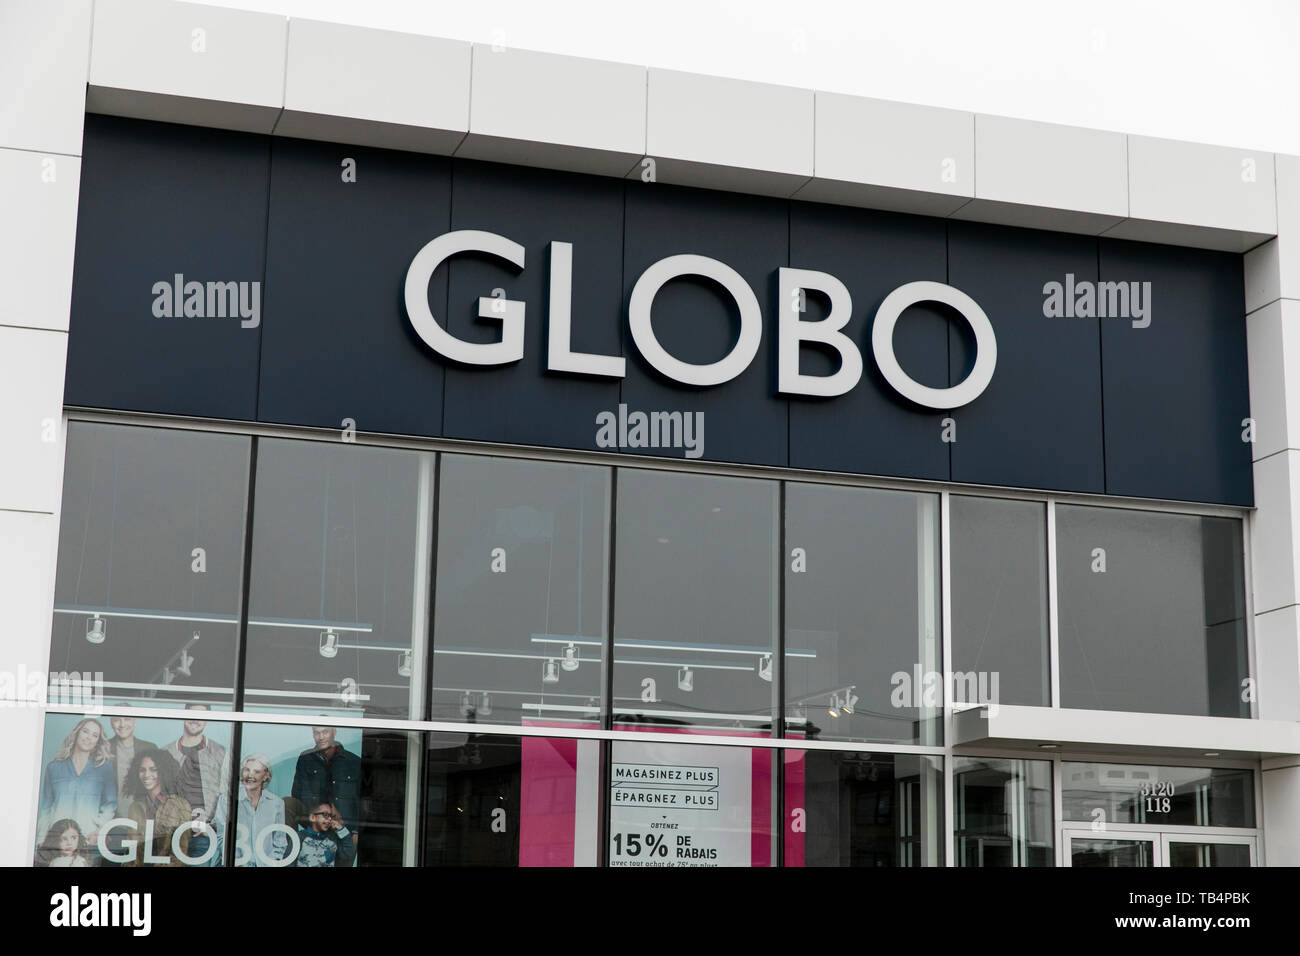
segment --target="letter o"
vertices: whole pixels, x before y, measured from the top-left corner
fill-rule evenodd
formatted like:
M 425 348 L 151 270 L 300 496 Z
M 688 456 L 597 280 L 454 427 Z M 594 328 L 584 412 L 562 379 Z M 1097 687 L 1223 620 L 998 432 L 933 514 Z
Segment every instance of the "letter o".
M 991 381 L 996 366 L 997 354 L 996 336 L 987 315 L 970 296 L 947 284 L 931 281 L 917 281 L 902 285 L 889 294 L 881 304 L 876 314 L 872 331 L 872 347 L 876 362 L 884 378 L 902 396 L 919 405 L 935 409 L 950 409 L 967 405 L 979 397 Z M 898 320 L 905 309 L 914 304 L 928 301 L 938 302 L 956 309 L 968 323 L 975 335 L 976 359 L 973 367 L 963 382 L 948 388 L 932 388 L 916 382 L 900 366 L 893 348 L 893 334 Z
M 217 851 L 217 836 L 214 830 L 206 821 L 191 820 L 182 824 L 175 829 L 171 841 L 171 847 L 174 855 L 184 863 L 191 866 L 201 866 L 207 863 Z M 187 829 L 196 832 L 201 830 L 206 831 L 209 836 L 209 842 L 207 851 L 199 857 L 194 857 L 182 850 L 180 843 L 180 837 Z
M 727 382 L 741 374 L 757 354 L 762 334 L 762 316 L 758 301 L 748 283 L 734 270 L 720 261 L 700 255 L 683 254 L 666 257 L 654 263 L 643 272 L 633 288 L 628 307 L 629 325 L 634 342 L 644 358 L 661 373 L 681 383 L 697 386 L 713 386 Z M 706 365 L 698 365 L 681 361 L 668 353 L 655 336 L 651 320 L 651 306 L 660 288 L 671 279 L 686 275 L 699 275 L 713 280 L 724 288 L 739 308 L 741 323 L 740 335 L 730 353 L 718 362 Z
M 270 867 L 282 867 L 290 865 L 295 861 L 300 847 L 299 838 L 295 830 L 285 824 L 273 823 L 264 828 L 254 842 L 253 849 L 257 859 L 262 865 Z M 289 847 L 284 858 L 277 860 L 270 857 L 264 849 L 265 839 L 268 834 L 272 834 L 278 831 L 282 831 L 287 834 L 289 841 Z

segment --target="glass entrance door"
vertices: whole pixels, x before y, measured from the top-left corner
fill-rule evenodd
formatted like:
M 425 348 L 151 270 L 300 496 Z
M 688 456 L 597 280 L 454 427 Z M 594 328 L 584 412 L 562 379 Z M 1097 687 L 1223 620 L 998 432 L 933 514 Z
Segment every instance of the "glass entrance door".
M 1106 833 L 1089 830 L 1066 831 L 1064 833 L 1065 865 L 1075 867 L 1151 867 L 1164 866 L 1162 841 L 1159 833 L 1127 832 L 1120 834 Z
M 1250 837 L 1208 836 L 1164 833 L 1162 837 L 1162 854 L 1167 867 L 1249 867 L 1255 865 L 1255 839 Z
M 1131 830 L 1100 832 L 1089 829 L 1066 830 L 1062 832 L 1065 866 L 1081 867 L 1249 867 L 1255 865 L 1256 842 L 1255 837 L 1181 832 Z

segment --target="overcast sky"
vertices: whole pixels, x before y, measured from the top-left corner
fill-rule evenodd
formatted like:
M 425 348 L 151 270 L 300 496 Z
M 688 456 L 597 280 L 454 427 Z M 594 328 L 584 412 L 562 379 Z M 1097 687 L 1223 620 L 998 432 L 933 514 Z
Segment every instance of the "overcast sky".
M 861 0 L 630 0 L 215 0 L 218 5 L 518 47 L 1157 136 L 1300 154 L 1300 2 L 1289 0 Z

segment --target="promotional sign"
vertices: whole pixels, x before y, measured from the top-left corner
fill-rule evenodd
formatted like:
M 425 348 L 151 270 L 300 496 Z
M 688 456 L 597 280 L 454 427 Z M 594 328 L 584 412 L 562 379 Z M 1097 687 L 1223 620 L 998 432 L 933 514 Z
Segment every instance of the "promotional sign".
M 755 860 L 756 830 L 766 839 L 770 824 L 762 813 L 756 821 L 755 803 L 766 804 L 770 778 L 758 780 L 759 771 L 770 764 L 756 761 L 748 748 L 616 741 L 614 745 L 610 785 L 610 865 L 622 867 L 702 867 L 768 865 L 770 852 Z

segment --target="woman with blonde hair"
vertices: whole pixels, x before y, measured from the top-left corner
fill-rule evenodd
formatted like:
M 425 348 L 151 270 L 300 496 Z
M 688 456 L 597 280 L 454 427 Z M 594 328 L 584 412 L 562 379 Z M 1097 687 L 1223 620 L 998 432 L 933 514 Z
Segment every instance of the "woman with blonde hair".
M 236 840 L 237 852 L 235 865 L 254 867 L 285 859 L 289 844 L 288 830 L 277 828 L 266 838 L 266 829 L 274 824 L 285 825 L 285 804 L 282 798 L 266 790 L 272 775 L 270 758 L 262 754 L 246 755 L 240 765 L 240 783 L 236 821 Z M 219 796 L 213 817 L 218 843 L 218 861 L 224 839 L 228 813 L 227 795 L 223 793 Z
M 117 801 L 116 775 L 111 759 L 111 751 L 102 726 L 95 718 L 85 718 L 78 722 L 62 743 L 54 758 L 46 767 L 43 775 L 38 814 L 38 832 L 46 833 L 54 821 L 68 818 L 76 822 L 89 846 L 96 847 L 100 829 L 114 817 Z

